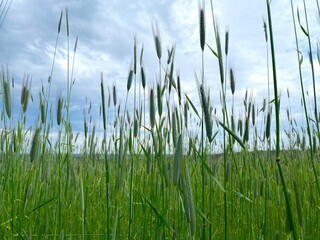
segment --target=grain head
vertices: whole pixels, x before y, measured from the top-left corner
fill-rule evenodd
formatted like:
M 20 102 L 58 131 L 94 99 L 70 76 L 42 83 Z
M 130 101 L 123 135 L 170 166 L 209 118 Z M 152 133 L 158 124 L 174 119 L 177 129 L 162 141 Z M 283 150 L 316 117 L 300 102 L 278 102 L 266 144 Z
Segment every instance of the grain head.
M 37 159 L 39 148 L 40 131 L 40 128 L 37 128 L 34 132 L 33 138 L 32 139 L 32 143 L 30 153 L 30 161 L 32 162 Z
M 231 67 L 230 72 L 230 82 L 231 92 L 233 96 L 235 92 L 235 79 L 233 70 Z
M 156 22 L 156 26 L 152 25 L 152 29 L 155 45 L 157 56 L 159 60 L 161 59 L 162 55 L 161 39 L 158 25 Z
M 141 76 L 142 86 L 144 90 L 146 86 L 146 80 L 145 73 L 143 65 L 141 65 Z
M 61 96 L 61 94 L 58 98 L 57 105 L 57 123 L 59 127 L 62 121 L 62 114 L 63 100 Z
M 199 4 L 199 17 L 200 33 L 200 46 L 202 51 L 204 51 L 205 43 L 205 34 L 206 36 L 205 27 L 206 29 L 205 24 L 205 10 L 204 1 L 202 1 L 202 4 Z
M 208 99 L 209 95 L 207 98 L 205 91 L 204 86 L 203 84 L 200 84 L 199 88 L 199 92 L 201 103 L 202 108 L 204 115 L 205 124 L 207 137 L 210 142 L 213 140 L 212 137 L 213 132 L 212 129 L 212 123 L 210 111 L 210 107 Z
M 229 30 L 226 30 L 225 37 L 225 55 L 228 55 L 229 45 Z
M 150 107 L 149 111 L 150 117 L 150 122 L 151 128 L 153 128 L 155 124 L 155 107 L 154 90 L 153 87 L 150 91 Z
M 115 107 L 117 103 L 117 97 L 116 86 L 117 85 L 113 84 L 113 91 L 112 89 L 113 97 L 113 103 Z
M 127 91 L 128 93 L 130 89 L 132 84 L 133 76 L 134 71 L 131 69 L 130 69 L 127 80 Z
M 2 83 L 2 92 L 3 100 L 5 107 L 6 113 L 9 119 L 10 117 L 11 119 L 11 92 L 9 80 L 9 76 L 8 69 L 6 73 L 5 72 L 3 68 L 2 71 L 2 75 L 1 73 Z

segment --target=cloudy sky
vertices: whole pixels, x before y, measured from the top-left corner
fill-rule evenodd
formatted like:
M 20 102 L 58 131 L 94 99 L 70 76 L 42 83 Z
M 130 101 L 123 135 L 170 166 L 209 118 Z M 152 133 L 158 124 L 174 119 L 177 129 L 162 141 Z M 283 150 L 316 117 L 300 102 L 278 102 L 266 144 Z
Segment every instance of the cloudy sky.
M 58 94 L 65 96 L 67 73 L 67 44 L 65 14 L 65 9 L 68 7 L 70 31 L 70 61 L 73 62 L 73 49 L 75 40 L 78 36 L 74 73 L 75 83 L 72 90 L 71 111 L 74 129 L 80 131 L 83 125 L 83 111 L 87 99 L 98 114 L 100 99 L 100 75 L 102 71 L 106 87 L 116 84 L 120 102 L 125 102 L 127 77 L 133 54 L 133 40 L 136 33 L 138 49 L 144 46 L 144 63 L 148 83 L 151 87 L 156 80 L 158 67 L 152 32 L 152 23 L 158 23 L 161 36 L 163 51 L 176 44 L 176 56 L 175 65 L 181 76 L 182 88 L 196 104 L 199 103 L 196 89 L 195 72 L 199 74 L 201 67 L 201 54 L 199 42 L 199 0 L 156 0 L 135 0 L 81 0 L 77 1 L 67 0 L 13 0 L 5 20 L 0 29 L 0 65 L 8 67 L 10 74 L 15 80 L 15 102 L 19 103 L 21 86 L 25 73 L 32 78 L 32 91 L 35 100 L 28 109 L 30 116 L 38 116 L 38 95 L 42 82 L 46 87 L 48 76 L 50 75 L 60 13 L 63 12 L 63 21 L 58 43 L 56 59 L 53 72 L 52 99 L 54 107 Z M 263 98 L 267 96 L 267 70 L 266 45 L 263 24 L 263 20 L 267 18 L 265 0 L 212 1 L 222 35 L 228 28 L 230 33 L 229 52 L 229 64 L 234 69 L 236 78 L 236 102 L 241 110 L 245 91 L 248 90 L 257 104 L 261 105 Z M 271 1 L 280 93 L 282 93 L 282 105 L 284 109 L 288 106 L 285 89 L 290 88 L 291 108 L 298 118 L 301 114 L 297 61 L 290 4 L 289 0 Z M 211 90 L 212 106 L 219 108 L 219 91 L 220 85 L 216 58 L 205 48 L 205 69 L 206 81 Z M 308 0 L 307 7 L 312 45 L 314 50 L 319 39 L 319 23 L 317 19 L 316 1 Z M 299 27 L 298 31 L 302 52 L 304 56 L 303 72 L 307 89 L 311 89 L 310 74 L 307 53 L 307 41 Z M 207 45 L 215 46 L 210 5 L 210 1 L 205 1 L 206 9 Z M 304 18 L 302 1 L 294 0 L 295 9 L 299 5 L 302 20 Z M 317 75 L 319 78 L 319 66 L 314 54 Z M 30 124 L 37 122 L 35 117 Z

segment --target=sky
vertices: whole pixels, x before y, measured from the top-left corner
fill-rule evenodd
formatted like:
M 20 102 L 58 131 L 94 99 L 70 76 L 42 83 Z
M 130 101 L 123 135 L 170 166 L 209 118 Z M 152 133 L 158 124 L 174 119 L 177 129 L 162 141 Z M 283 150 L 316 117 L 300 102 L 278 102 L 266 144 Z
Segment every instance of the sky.
M 99 115 L 100 97 L 100 77 L 102 72 L 106 87 L 116 84 L 120 103 L 125 102 L 127 78 L 132 61 L 134 36 L 136 35 L 138 51 L 144 46 L 144 56 L 143 60 L 149 88 L 157 81 L 158 61 L 153 41 L 152 24 L 158 24 L 161 37 L 164 59 L 166 50 L 175 44 L 175 66 L 181 77 L 182 89 L 199 107 L 198 93 L 196 87 L 195 73 L 200 75 L 201 65 L 201 53 L 199 39 L 199 0 L 160 0 L 156 1 L 152 0 L 81 0 L 77 1 L 67 0 L 13 0 L 5 19 L 0 29 L 0 65 L 8 68 L 10 75 L 15 79 L 14 102 L 19 104 L 21 87 L 25 74 L 32 78 L 32 93 L 35 99 L 28 109 L 30 124 L 35 124 L 39 110 L 37 102 L 42 83 L 46 86 L 52 65 L 60 13 L 63 12 L 63 18 L 53 73 L 51 98 L 54 107 L 58 95 L 66 96 L 67 72 L 67 43 L 65 14 L 68 7 L 70 39 L 70 67 L 74 58 L 75 63 L 73 76 L 75 80 L 72 90 L 71 104 L 70 108 L 74 130 L 83 131 L 83 111 L 91 101 L 95 120 L 98 123 L 102 121 Z M 268 82 L 267 67 L 267 51 L 263 26 L 263 21 L 267 19 L 266 2 L 262 0 L 222 1 L 213 1 L 213 7 L 223 39 L 226 29 L 230 33 L 228 64 L 234 69 L 236 80 L 235 102 L 238 108 L 237 114 L 243 114 L 243 99 L 246 89 L 257 104 L 261 106 L 263 98 L 267 97 Z M 281 105 L 285 110 L 289 103 L 286 97 L 286 90 L 290 89 L 290 105 L 294 115 L 301 119 L 300 91 L 298 75 L 297 59 L 290 4 L 289 0 L 271 2 L 279 89 L 283 100 Z M 206 84 L 210 89 L 212 104 L 217 109 L 220 105 L 219 94 L 220 84 L 217 60 L 207 46 L 204 53 L 205 75 Z M 316 1 L 307 0 L 307 8 L 312 45 L 315 50 L 319 39 L 319 22 L 317 18 Z M 307 41 L 299 27 L 298 32 L 299 42 L 304 58 L 303 73 L 307 90 L 311 90 L 311 75 L 308 60 Z M 215 47 L 210 1 L 206 1 L 206 44 Z M 298 5 L 303 19 L 304 18 L 302 1 L 294 0 L 295 11 Z M 319 65 L 314 51 L 315 74 L 319 80 Z M 72 53 L 77 36 L 78 41 L 75 57 Z

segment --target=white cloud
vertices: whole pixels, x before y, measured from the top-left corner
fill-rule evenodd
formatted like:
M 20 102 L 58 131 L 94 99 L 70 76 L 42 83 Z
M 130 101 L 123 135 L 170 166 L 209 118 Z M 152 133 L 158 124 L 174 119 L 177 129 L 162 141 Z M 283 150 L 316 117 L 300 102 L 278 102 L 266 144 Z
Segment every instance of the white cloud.
M 126 0 L 116 1 L 89 0 L 77 1 L 35 1 L 31 2 L 22 0 L 13 2 L 4 25 L 0 30 L 0 63 L 8 66 L 10 71 L 21 84 L 23 73 L 29 73 L 33 80 L 32 88 L 38 90 L 50 73 L 60 13 L 68 6 L 69 11 L 71 57 L 76 36 L 80 36 L 76 54 L 74 76 L 76 80 L 73 95 L 76 106 L 81 100 L 85 102 L 85 95 L 91 100 L 98 104 L 100 96 L 100 72 L 104 72 L 105 85 L 110 86 L 116 82 L 122 103 L 126 94 L 126 80 L 133 53 L 133 35 L 137 34 L 139 54 L 142 45 L 144 45 L 144 62 L 147 79 L 150 83 L 155 81 L 158 69 L 157 61 L 151 28 L 151 23 L 158 22 L 160 29 L 164 52 L 175 43 L 176 47 L 176 67 L 180 72 L 183 90 L 198 104 L 198 94 L 196 90 L 194 72 L 199 74 L 201 66 L 201 55 L 199 39 L 199 24 L 198 1 L 130 1 Z M 214 1 L 214 11 L 218 19 L 223 42 L 225 29 L 230 29 L 229 54 L 230 66 L 234 67 L 236 79 L 236 102 L 242 103 L 243 93 L 249 88 L 259 105 L 267 94 L 267 71 L 266 46 L 262 19 L 267 19 L 265 2 L 248 0 L 238 1 L 225 0 L 227 1 Z M 296 53 L 290 5 L 289 1 L 271 1 L 278 76 L 280 92 L 284 94 L 288 87 L 293 97 L 291 105 L 299 108 L 301 92 L 299 88 Z M 54 95 L 58 89 L 63 89 L 66 79 L 67 50 L 66 43 L 65 16 L 64 14 L 54 72 Z M 205 68 L 207 85 L 211 88 L 212 100 L 215 106 L 219 106 L 219 96 L 220 84 L 217 61 L 207 47 L 205 53 Z M 307 41 L 298 25 L 299 43 L 304 56 L 303 73 L 307 87 L 310 92 L 310 69 L 308 63 Z M 318 40 L 319 26 L 314 3 L 308 2 L 309 24 L 314 50 Z M 206 22 L 207 32 L 206 41 L 210 46 L 215 47 L 210 2 L 206 0 Z M 299 3 L 300 14 L 305 27 L 302 1 L 295 1 L 295 6 Z M 319 67 L 315 57 L 316 73 L 319 77 Z M 272 76 L 270 71 L 270 80 L 272 84 Z

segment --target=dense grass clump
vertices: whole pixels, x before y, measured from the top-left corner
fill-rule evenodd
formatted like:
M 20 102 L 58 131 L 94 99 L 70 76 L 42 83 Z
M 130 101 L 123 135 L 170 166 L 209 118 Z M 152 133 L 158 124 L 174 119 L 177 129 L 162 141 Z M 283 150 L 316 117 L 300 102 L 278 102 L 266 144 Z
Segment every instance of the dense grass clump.
M 222 35 L 211 5 L 215 43 L 206 43 L 205 4 L 199 4 L 199 34 L 201 61 L 201 77 L 196 79 L 199 95 L 198 101 L 183 93 L 183 82 L 178 71 L 175 76 L 175 47 L 169 48 L 166 56 L 162 49 L 159 25 L 152 26 L 156 55 L 159 65 L 155 84 L 149 85 L 143 61 L 143 46 L 140 52 L 134 35 L 133 58 L 128 74 L 125 105 L 121 105 L 117 97 L 118 91 L 116 84 L 105 86 L 104 77 L 101 73 L 100 92 L 101 99 L 100 110 L 101 126 L 96 125 L 92 119 L 90 102 L 83 110 L 83 132 L 73 133 L 71 121 L 70 104 L 72 94 L 74 62 L 69 64 L 70 54 L 76 55 L 77 39 L 70 53 L 68 11 L 62 12 L 59 19 L 56 44 L 51 71 L 47 83 L 42 85 L 39 93 L 32 95 L 31 82 L 27 75 L 21 87 L 21 105 L 19 109 L 13 107 L 12 99 L 16 92 L 15 86 L 8 69 L 2 68 L 0 90 L 2 98 L 0 142 L 0 239 L 50 239 L 274 239 L 316 239 L 320 233 L 320 203 L 318 148 L 320 137 L 317 109 L 309 109 L 307 105 L 298 38 L 296 37 L 297 59 L 303 111 L 306 125 L 299 126 L 292 115 L 291 107 L 287 107 L 287 127 L 281 135 L 280 100 L 278 89 L 275 44 L 273 38 L 271 4 L 266 0 L 267 20 L 264 24 L 267 52 L 271 57 L 271 67 L 267 66 L 273 77 L 273 98 L 267 82 L 268 91 L 261 106 L 246 92 L 243 101 L 242 115 L 235 114 L 236 74 L 229 64 L 229 29 Z M 67 30 L 68 61 L 66 98 L 59 94 L 53 105 L 51 99 L 51 87 L 53 79 L 53 67 L 64 18 Z M 220 87 L 220 108 L 212 108 L 210 86 L 205 75 L 204 54 L 206 45 L 217 63 L 220 82 L 214 84 Z M 309 42 L 310 54 L 316 51 L 312 48 L 308 25 L 303 26 L 301 11 L 297 9 L 297 16 L 291 1 L 293 26 L 297 37 L 297 23 Z M 39 109 L 37 119 L 33 126 L 27 126 L 29 99 L 39 95 Z M 306 5 L 303 0 L 305 22 L 308 23 Z M 79 153 L 75 154 L 75 146 L 82 145 Z M 316 92 L 316 81 L 312 81 L 312 89 Z M 312 97 L 316 108 L 316 93 Z M 133 110 L 127 107 L 132 102 Z M 286 95 L 290 101 L 289 89 Z M 312 60 L 309 66 L 314 69 Z M 275 124 L 275 131 L 270 127 Z M 79 135 L 83 140 L 79 143 Z

